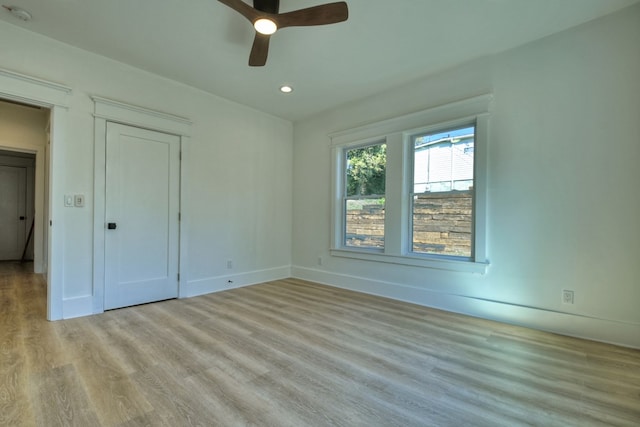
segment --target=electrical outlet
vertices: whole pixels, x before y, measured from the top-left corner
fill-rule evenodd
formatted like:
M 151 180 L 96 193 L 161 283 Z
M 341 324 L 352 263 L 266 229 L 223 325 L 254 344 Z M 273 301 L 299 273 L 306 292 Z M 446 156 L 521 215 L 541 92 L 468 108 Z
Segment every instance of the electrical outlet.
M 574 291 L 570 290 L 563 290 L 562 293 L 562 300 L 563 304 L 574 304 Z
M 227 269 L 233 269 L 233 261 L 230 259 L 228 259 L 226 265 Z
M 321 266 L 324 264 L 324 260 L 322 256 L 318 256 L 318 265 Z

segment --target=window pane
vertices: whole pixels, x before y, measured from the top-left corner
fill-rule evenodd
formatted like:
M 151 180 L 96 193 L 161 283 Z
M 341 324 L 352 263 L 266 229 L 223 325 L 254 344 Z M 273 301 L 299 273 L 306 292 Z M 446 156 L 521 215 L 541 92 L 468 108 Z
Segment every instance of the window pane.
M 460 190 L 469 190 L 473 185 L 474 147 L 475 127 L 465 127 L 447 131 L 422 135 L 414 138 L 414 193 Z
M 346 155 L 347 160 L 346 175 L 346 196 L 381 195 L 385 194 L 386 153 L 386 144 L 377 144 L 369 146 L 355 149 L 347 150 Z
M 385 192 L 386 158 L 386 144 L 382 143 L 346 150 L 345 191 L 345 204 L 344 219 L 345 229 L 344 242 L 345 246 L 357 247 L 384 248 Z
M 471 257 L 472 231 L 472 191 L 462 191 L 460 192 L 439 192 L 414 195 L 413 200 L 413 252 L 454 256 Z
M 345 245 L 353 247 L 384 248 L 385 198 L 381 198 L 347 199 L 345 205 L 346 209 L 345 222 L 346 227 L 345 234 Z
M 472 257 L 474 150 L 475 129 L 472 125 L 445 131 L 421 135 L 414 138 L 414 173 L 412 207 L 412 252 L 467 257 Z

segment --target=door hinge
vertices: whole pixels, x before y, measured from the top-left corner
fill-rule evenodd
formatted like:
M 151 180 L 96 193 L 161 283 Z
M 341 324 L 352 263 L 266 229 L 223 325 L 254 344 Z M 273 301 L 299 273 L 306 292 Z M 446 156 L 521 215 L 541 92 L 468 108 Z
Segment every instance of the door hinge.
M 180 275 L 178 272 L 177 277 L 177 281 L 180 281 Z
M 181 221 L 181 214 L 179 211 L 178 216 L 178 221 Z
M 180 151 L 179 154 L 179 160 L 182 160 L 182 151 Z

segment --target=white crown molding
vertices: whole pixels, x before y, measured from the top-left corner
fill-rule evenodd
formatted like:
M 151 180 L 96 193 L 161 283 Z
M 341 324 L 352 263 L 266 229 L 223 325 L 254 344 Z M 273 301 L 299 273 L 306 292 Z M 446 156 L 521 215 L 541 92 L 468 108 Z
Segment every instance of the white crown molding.
M 56 106 L 68 108 L 68 97 L 73 92 L 71 88 L 61 84 L 48 81 L 0 68 L 0 94 L 5 98 L 30 104 L 36 104 L 47 107 Z
M 184 136 L 189 136 L 192 124 L 190 120 L 183 117 L 121 102 L 98 96 L 90 96 L 95 105 L 94 117 L 110 121 L 133 125 L 154 130 L 158 130 L 177 135 Z
M 485 94 L 437 106 L 424 110 L 367 124 L 350 129 L 329 133 L 332 145 L 341 145 L 352 142 L 369 140 L 379 138 L 392 133 L 401 132 L 410 132 L 414 130 L 421 129 L 431 124 L 441 124 L 446 122 L 489 113 L 492 106 L 493 94 Z

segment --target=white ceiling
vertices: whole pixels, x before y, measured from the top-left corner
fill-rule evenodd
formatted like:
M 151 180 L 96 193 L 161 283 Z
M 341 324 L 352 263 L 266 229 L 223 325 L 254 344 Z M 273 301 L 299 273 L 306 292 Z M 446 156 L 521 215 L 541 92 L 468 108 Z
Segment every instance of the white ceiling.
M 347 0 L 350 15 L 348 21 L 330 26 L 283 29 L 272 36 L 267 66 L 254 68 L 247 65 L 254 33 L 250 23 L 234 11 L 215 0 L 3 0 L 3 4 L 10 4 L 29 10 L 34 20 L 24 23 L 0 9 L 0 19 L 64 42 L 169 78 L 292 121 L 307 117 L 313 114 L 452 67 L 475 58 L 496 53 L 546 36 L 610 13 L 635 3 L 640 0 Z M 280 0 L 280 12 L 322 4 L 325 0 Z M 277 88 L 284 83 L 291 84 L 296 90 L 290 95 L 282 95 Z

